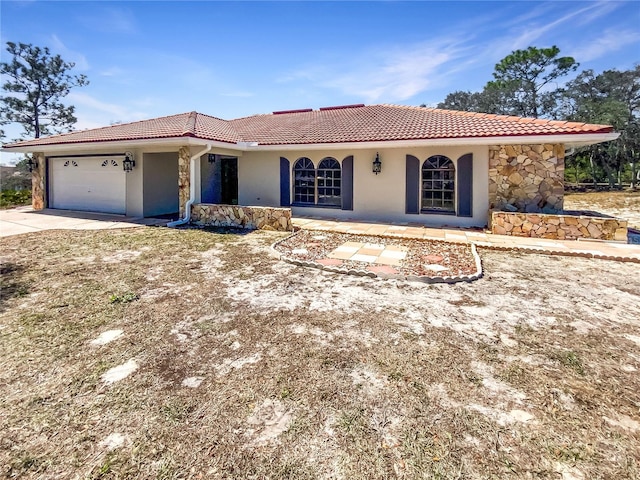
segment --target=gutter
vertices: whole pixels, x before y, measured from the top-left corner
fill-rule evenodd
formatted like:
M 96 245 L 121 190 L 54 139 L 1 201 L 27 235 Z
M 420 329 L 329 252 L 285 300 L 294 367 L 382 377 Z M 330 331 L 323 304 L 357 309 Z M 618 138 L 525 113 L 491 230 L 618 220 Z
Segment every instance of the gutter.
M 168 223 L 167 227 L 173 228 L 187 223 L 190 221 L 191 213 L 191 207 L 195 200 L 196 192 L 196 188 L 195 181 L 196 171 L 195 167 L 197 159 L 212 149 L 212 144 L 208 143 L 204 149 L 194 155 L 190 159 L 190 197 L 185 206 L 185 218 Z

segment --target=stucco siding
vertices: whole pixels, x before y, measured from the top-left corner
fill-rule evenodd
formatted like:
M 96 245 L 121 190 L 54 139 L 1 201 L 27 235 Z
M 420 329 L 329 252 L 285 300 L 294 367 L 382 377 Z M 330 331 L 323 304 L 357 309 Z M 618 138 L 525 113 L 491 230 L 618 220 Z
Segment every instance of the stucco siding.
M 280 206 L 280 160 L 281 154 L 277 152 L 245 152 L 242 156 L 238 158 L 238 191 L 238 200 L 240 205 L 251 206 L 270 206 L 275 207 Z
M 428 225 L 475 226 L 486 226 L 488 221 L 488 147 L 484 146 L 462 147 L 413 148 L 382 150 L 323 150 L 272 152 L 248 152 L 239 161 L 239 175 L 240 205 L 278 206 L 280 201 L 279 160 L 281 156 L 289 160 L 291 170 L 299 157 L 310 157 L 316 168 L 323 158 L 332 157 L 341 162 L 352 154 L 354 159 L 353 184 L 353 210 L 342 210 L 338 208 L 323 208 L 292 205 L 293 216 L 314 216 L 356 219 L 371 221 L 412 222 Z M 468 153 L 473 154 L 473 216 L 464 218 L 453 215 L 438 215 L 421 213 L 416 215 L 405 213 L 406 166 L 406 155 L 412 155 L 418 158 L 421 165 L 431 155 L 446 155 L 457 165 L 458 158 Z M 377 151 L 380 155 L 383 170 L 376 176 L 372 171 L 372 164 Z

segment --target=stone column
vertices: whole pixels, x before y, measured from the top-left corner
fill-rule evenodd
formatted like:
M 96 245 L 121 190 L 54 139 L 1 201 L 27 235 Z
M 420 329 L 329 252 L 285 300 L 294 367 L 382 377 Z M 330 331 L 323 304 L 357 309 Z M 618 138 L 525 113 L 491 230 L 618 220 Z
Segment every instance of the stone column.
M 179 149 L 178 156 L 178 177 L 179 199 L 179 212 L 180 218 L 184 218 L 186 214 L 186 204 L 190 197 L 190 149 L 188 146 L 184 146 Z
M 524 212 L 535 212 L 554 213 L 563 210 L 564 178 L 564 144 L 536 144 L 534 145 L 502 145 L 489 147 L 489 199 L 490 209 Z
M 32 206 L 34 210 L 40 210 L 47 208 L 46 183 L 46 158 L 44 153 L 33 153 L 33 161 L 37 163 L 37 167 L 32 170 Z

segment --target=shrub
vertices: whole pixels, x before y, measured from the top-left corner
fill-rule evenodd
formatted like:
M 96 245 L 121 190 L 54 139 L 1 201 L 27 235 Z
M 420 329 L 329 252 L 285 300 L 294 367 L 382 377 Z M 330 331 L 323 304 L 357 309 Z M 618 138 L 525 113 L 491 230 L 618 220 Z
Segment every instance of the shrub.
M 17 206 L 26 205 L 31 204 L 31 190 L 5 190 L 0 192 L 0 207 L 5 208 L 9 208 Z

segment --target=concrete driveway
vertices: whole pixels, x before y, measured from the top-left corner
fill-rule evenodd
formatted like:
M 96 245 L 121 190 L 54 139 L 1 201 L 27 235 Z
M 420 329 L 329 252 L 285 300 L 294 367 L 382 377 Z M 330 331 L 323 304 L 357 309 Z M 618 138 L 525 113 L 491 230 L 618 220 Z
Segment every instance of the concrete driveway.
M 91 230 L 122 228 L 156 225 L 165 225 L 169 221 L 165 219 L 134 217 L 119 215 L 85 212 L 46 209 L 39 211 L 35 211 L 30 207 L 20 207 L 15 209 L 0 210 L 0 237 L 15 235 L 52 229 Z

